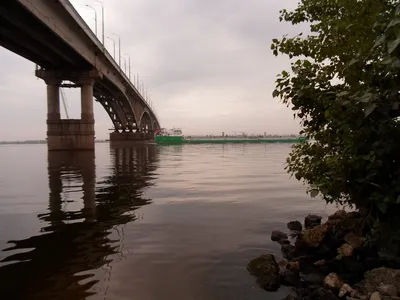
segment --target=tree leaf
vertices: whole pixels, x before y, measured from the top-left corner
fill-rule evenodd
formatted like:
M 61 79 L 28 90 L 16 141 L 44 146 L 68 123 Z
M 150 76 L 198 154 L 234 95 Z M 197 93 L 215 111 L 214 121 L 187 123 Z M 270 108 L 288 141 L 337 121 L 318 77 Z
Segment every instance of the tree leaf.
M 389 24 L 387 27 L 388 28 L 390 28 L 398 24 L 400 24 L 400 18 L 395 18 L 397 19 L 393 19 Z
M 388 49 L 388 53 L 390 54 L 395 51 L 400 44 L 400 38 L 397 39 L 388 43 L 387 45 Z
M 377 39 L 376 40 L 374 46 L 374 48 L 382 44 L 384 44 L 382 43 L 386 40 L 386 36 L 383 34 Z
M 373 103 L 369 105 L 365 108 L 364 113 L 366 118 L 367 117 L 375 110 L 376 107 L 376 104 L 374 103 Z
M 372 94 L 368 92 L 366 93 L 364 93 L 360 99 L 360 101 L 364 103 L 369 102 L 373 100 L 374 100 L 374 98 Z
M 337 96 L 341 96 L 340 97 L 348 95 L 350 93 L 347 91 L 343 91 L 339 93 L 338 92 Z
M 387 204 L 383 202 L 379 202 L 377 203 L 377 207 L 382 213 L 386 213 L 387 208 Z
M 278 90 L 274 90 L 272 94 L 272 95 L 274 98 L 279 96 L 279 94 L 280 94 Z
M 311 189 L 310 192 L 310 196 L 313 198 L 317 197 L 319 193 L 319 190 L 317 189 Z

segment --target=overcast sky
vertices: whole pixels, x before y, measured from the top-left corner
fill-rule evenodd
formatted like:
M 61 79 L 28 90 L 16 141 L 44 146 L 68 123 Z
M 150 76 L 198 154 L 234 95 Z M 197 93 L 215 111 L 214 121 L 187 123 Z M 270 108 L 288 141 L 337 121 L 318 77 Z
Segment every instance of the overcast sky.
M 297 4 L 295 0 L 105 0 L 105 35 L 117 39 L 113 33 L 121 35 L 122 53 L 130 54 L 132 74 L 137 72 L 144 82 L 163 127 L 181 127 L 185 134 L 246 132 L 251 133 L 299 133 L 298 121 L 294 120 L 292 111 L 271 96 L 276 76 L 281 70 L 289 67 L 288 60 L 283 57 L 273 57 L 270 48 L 271 40 L 287 33 L 292 35 L 301 29 L 279 22 L 279 9 L 292 8 Z M 46 90 L 44 82 L 34 77 L 34 64 L 0 47 L 0 89 L 2 105 L 0 112 L 0 140 L 43 139 L 46 134 Z M 94 31 L 94 11 L 84 6 L 88 4 L 98 9 L 98 33 L 101 40 L 101 5 L 94 0 L 72 0 L 73 4 Z M 106 138 L 112 124 L 102 107 L 95 102 L 96 138 Z M 79 90 L 66 90 L 66 100 L 70 117 L 80 117 Z M 106 47 L 113 54 L 113 42 L 106 38 Z

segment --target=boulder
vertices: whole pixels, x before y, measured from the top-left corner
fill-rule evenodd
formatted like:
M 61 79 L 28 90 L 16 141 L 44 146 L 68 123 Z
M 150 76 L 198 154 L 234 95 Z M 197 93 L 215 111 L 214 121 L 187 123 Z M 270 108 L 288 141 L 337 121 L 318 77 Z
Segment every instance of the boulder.
M 300 278 L 298 274 L 287 270 L 281 272 L 280 276 L 281 278 L 281 282 L 283 285 L 290 286 L 298 286 L 300 282 Z
M 317 215 L 311 215 L 313 214 L 306 216 L 304 223 L 306 229 L 308 229 L 312 228 L 321 224 L 322 217 Z
M 322 274 L 318 273 L 312 273 L 306 274 L 302 273 L 301 272 L 300 277 L 305 283 L 313 285 L 320 285 L 322 284 L 324 280 L 324 276 Z
M 375 292 L 371 294 L 370 299 L 371 300 L 381 300 L 382 298 L 380 296 L 379 292 Z
M 287 262 L 286 266 L 285 266 L 287 270 L 292 271 L 290 272 L 298 273 L 300 270 L 300 263 L 298 262 Z
M 347 284 L 343 284 L 339 291 L 339 297 L 341 298 L 348 294 L 354 294 L 354 290 L 351 286 Z
M 392 285 L 386 284 L 382 284 L 378 287 L 378 291 L 383 295 L 386 296 L 396 297 L 398 295 L 398 291 L 396 287 Z
M 311 229 L 304 230 L 299 236 L 296 241 L 296 244 L 295 244 L 297 248 L 318 248 L 324 239 L 328 231 L 328 227 L 325 223 L 324 225 L 320 225 L 315 227 Z
M 345 210 L 340 210 L 336 212 L 332 215 L 328 217 L 328 220 L 342 220 L 346 218 L 347 218 L 348 214 Z
M 279 267 L 275 259 L 274 255 L 270 254 L 266 254 L 252 260 L 248 263 L 247 268 L 250 274 L 257 278 L 257 283 L 263 288 L 268 291 L 275 291 L 279 288 L 280 284 L 280 280 Z
M 353 254 L 354 249 L 352 245 L 345 243 L 347 244 L 344 244 L 337 249 L 338 256 L 339 258 L 352 256 Z
M 350 233 L 346 235 L 344 239 L 346 243 L 347 243 L 353 247 L 355 249 L 361 248 L 364 244 L 366 239 L 364 237 L 357 235 L 354 234 L 354 233 Z
M 364 280 L 363 280 L 355 285 L 355 288 L 361 292 L 361 294 L 370 294 L 379 290 L 379 287 L 383 285 L 391 285 L 395 287 L 398 293 L 400 289 L 400 270 L 393 269 L 382 267 L 376 268 L 369 271 L 365 272 L 364 276 Z
M 319 288 L 315 290 L 308 296 L 308 299 L 311 300 L 339 300 L 339 298 L 331 291 L 327 289 L 323 288 Z
M 327 275 L 324 280 L 324 286 L 329 289 L 334 291 L 338 291 L 343 285 L 344 284 L 343 282 L 336 273 L 331 273 Z
M 286 239 L 281 239 L 283 240 L 279 240 L 278 243 L 281 245 L 286 245 L 290 244 L 290 241 Z
M 327 263 L 326 260 L 322 259 L 324 260 L 319 260 L 315 262 L 314 263 L 315 266 L 323 266 Z
M 303 228 L 302 227 L 302 226 L 301 222 L 297 221 L 292 221 L 288 223 L 287 224 L 287 228 L 292 231 L 299 232 L 299 231 L 301 232 Z
M 278 242 L 282 240 L 286 240 L 288 239 L 288 235 L 285 233 L 281 231 L 274 230 L 273 232 L 272 230 L 271 236 L 271 240 L 274 241 Z
M 382 268 L 377 268 L 372 270 L 365 273 L 365 281 L 372 285 L 377 290 L 379 286 L 384 285 L 390 285 L 394 286 L 399 292 L 400 288 L 400 270 L 381 267 Z
M 283 299 L 281 300 L 297 300 L 298 298 L 292 295 L 289 295 L 287 296 Z
M 295 246 L 289 244 L 285 244 L 281 246 L 281 252 L 284 258 L 291 260 L 297 256 L 297 251 Z
M 353 211 L 352 212 L 348 212 L 347 214 L 347 218 L 350 219 L 357 219 L 361 218 L 361 214 L 359 212 Z

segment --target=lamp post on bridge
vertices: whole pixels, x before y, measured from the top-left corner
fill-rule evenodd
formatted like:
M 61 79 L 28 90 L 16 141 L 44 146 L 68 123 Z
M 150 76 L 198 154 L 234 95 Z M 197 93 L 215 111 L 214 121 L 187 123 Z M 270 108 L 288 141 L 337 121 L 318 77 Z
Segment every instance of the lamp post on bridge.
M 128 56 L 128 62 L 129 74 L 129 78 L 131 81 L 131 70 L 130 55 L 125 53 L 124 54 L 124 55 Z
M 121 58 L 124 60 L 124 71 L 125 75 L 127 70 L 126 69 L 127 66 L 126 63 L 126 58 L 124 57 Z
M 104 41 L 105 43 L 104 38 L 104 5 L 102 1 L 96 0 L 95 1 L 101 4 L 102 8 L 102 42 L 104 46 Z
M 106 38 L 110 39 L 113 43 L 113 53 L 114 55 L 113 56 L 115 61 L 115 40 L 109 37 Z
M 121 69 L 121 40 L 120 35 L 113 33 L 113 35 L 117 36 L 119 40 L 119 65 Z
M 95 34 L 97 37 L 97 13 L 96 9 L 95 9 L 91 6 L 89 5 L 87 5 L 85 6 L 93 10 L 95 15 Z

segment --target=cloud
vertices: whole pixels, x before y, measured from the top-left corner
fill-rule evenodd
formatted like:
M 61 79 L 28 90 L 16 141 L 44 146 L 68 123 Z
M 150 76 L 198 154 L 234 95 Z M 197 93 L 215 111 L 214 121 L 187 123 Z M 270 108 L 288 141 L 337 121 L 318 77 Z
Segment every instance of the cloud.
M 271 96 L 276 74 L 288 67 L 288 59 L 274 57 L 270 50 L 271 40 L 286 33 L 293 34 L 299 30 L 283 23 L 279 23 L 279 9 L 295 7 L 296 2 L 292 0 L 275 1 L 255 0 L 170 0 L 122 0 L 117 1 L 105 0 L 105 34 L 115 40 L 118 54 L 118 38 L 113 32 L 121 36 L 122 54 L 127 60 L 130 55 L 132 76 L 138 74 L 144 82 L 163 127 L 182 126 L 185 133 L 189 134 L 230 132 L 242 130 L 252 133 L 298 133 L 298 122 L 292 118 L 292 111 Z M 0 112 L 0 140 L 44 138 L 46 131 L 46 88 L 43 82 L 35 78 L 33 64 L 4 49 L 0 49 L 0 58 L 2 62 L 0 90 L 2 94 L 3 108 Z M 94 26 L 93 11 L 85 7 L 86 3 L 96 8 L 98 13 L 98 33 L 101 40 L 101 6 L 93 0 L 71 1 L 89 25 Z M 95 107 L 97 138 L 105 138 L 112 123 L 98 103 Z M 67 91 L 67 103 L 72 115 L 79 116 L 79 94 L 73 91 Z M 113 42 L 106 38 L 106 47 L 113 54 Z

